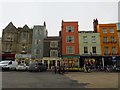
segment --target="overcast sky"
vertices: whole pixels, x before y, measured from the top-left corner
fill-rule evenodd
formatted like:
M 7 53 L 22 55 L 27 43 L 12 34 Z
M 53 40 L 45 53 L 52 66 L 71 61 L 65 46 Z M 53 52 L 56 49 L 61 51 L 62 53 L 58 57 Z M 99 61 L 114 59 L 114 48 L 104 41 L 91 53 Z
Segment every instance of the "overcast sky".
M 58 35 L 60 30 L 61 30 L 61 23 L 62 19 L 65 21 L 78 21 L 79 23 L 79 31 L 82 30 L 93 30 L 93 20 L 94 18 L 98 18 L 99 23 L 114 23 L 118 22 L 118 2 L 4 2 L 0 4 L 0 38 L 2 35 L 2 29 L 3 29 L 10 23 L 8 22 L 13 22 L 13 24 L 17 27 L 23 27 L 26 23 L 30 28 L 33 27 L 35 25 L 43 25 L 44 20 L 45 21 L 47 27 L 49 37 L 50 36 L 56 36 Z

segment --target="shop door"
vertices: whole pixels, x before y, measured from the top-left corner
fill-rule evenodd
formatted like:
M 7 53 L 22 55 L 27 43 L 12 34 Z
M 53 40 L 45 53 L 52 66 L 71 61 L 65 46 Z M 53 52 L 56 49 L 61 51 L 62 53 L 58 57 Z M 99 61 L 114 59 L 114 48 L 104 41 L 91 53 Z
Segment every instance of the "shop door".
M 44 60 L 44 64 L 48 67 L 48 60 Z

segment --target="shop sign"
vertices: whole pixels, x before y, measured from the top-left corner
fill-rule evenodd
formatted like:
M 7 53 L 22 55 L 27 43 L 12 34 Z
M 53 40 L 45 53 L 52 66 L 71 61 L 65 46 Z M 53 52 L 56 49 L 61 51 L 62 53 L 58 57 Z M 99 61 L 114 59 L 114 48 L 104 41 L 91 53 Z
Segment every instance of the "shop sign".
M 16 54 L 15 57 L 18 58 L 31 58 L 31 55 L 29 54 Z

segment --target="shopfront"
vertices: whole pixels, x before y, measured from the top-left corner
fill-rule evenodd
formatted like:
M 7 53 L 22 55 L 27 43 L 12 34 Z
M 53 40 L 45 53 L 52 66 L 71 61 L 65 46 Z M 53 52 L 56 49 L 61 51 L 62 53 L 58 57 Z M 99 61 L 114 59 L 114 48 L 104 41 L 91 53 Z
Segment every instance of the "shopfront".
M 56 58 L 49 57 L 51 58 L 47 57 L 45 57 L 42 59 L 42 63 L 43 63 L 49 68 L 47 69 L 51 69 L 55 66 L 60 66 L 60 60 L 58 57 Z
M 78 55 L 74 56 L 65 56 L 61 57 L 63 58 L 61 62 L 61 66 L 65 66 L 68 70 L 79 70 L 80 68 L 80 56 Z
M 81 56 L 80 60 L 81 64 L 80 63 L 81 67 L 84 67 L 84 64 L 89 63 L 87 64 L 91 65 L 91 67 L 97 67 L 95 66 L 99 65 L 103 66 L 102 57 L 103 56 Z
M 103 56 L 104 61 L 104 65 L 107 66 L 108 65 L 112 65 L 116 64 L 116 65 L 120 64 L 120 56 Z
M 31 63 L 31 54 L 17 54 L 16 53 L 15 58 L 19 65 L 21 63 L 26 63 L 27 64 Z

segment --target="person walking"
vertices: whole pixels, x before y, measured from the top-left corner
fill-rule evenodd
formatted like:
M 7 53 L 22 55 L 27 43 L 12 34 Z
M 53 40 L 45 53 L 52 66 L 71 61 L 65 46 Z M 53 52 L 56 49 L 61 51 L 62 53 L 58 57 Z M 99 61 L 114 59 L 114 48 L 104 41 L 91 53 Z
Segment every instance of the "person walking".
M 61 67 L 59 66 L 58 71 L 59 75 L 61 72 Z
M 63 75 L 65 72 L 65 67 L 63 65 Z
M 86 72 L 89 72 L 89 66 L 87 62 L 85 65 Z
M 56 75 L 57 72 L 57 68 L 58 67 L 54 66 L 54 71 Z

